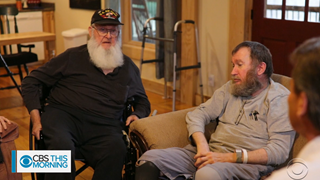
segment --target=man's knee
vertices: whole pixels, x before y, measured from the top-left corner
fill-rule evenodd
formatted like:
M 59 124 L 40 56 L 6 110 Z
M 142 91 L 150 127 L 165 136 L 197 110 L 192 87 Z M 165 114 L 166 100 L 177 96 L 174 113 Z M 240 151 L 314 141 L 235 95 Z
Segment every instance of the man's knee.
M 108 143 L 112 144 L 113 142 L 113 146 L 106 146 L 102 145 L 96 146 L 86 145 L 81 147 L 80 149 L 82 154 L 88 162 L 94 169 L 98 166 L 107 167 L 111 165 L 115 166 L 116 167 L 122 167 L 127 151 L 127 149 L 124 143 L 120 140 L 117 142 L 111 141 Z
M 103 157 L 103 158 L 118 157 L 125 158 L 127 151 L 128 150 L 125 144 L 122 140 L 123 139 L 119 139 L 117 140 L 113 140 L 109 141 L 107 146 L 103 146 L 103 145 L 99 148 L 98 148 L 91 152 L 97 152 L 96 157 L 99 159 Z M 107 139 L 106 141 L 108 141 Z M 90 149 L 90 146 L 89 147 Z
M 72 152 L 75 148 L 75 145 L 72 140 L 69 139 L 64 137 L 57 137 L 51 138 L 53 137 L 48 137 L 44 136 L 44 141 L 47 149 L 50 150 L 72 150 Z
M 218 172 L 213 168 L 206 166 L 205 166 L 201 168 L 195 173 L 195 177 L 194 180 L 221 180 L 221 178 Z
M 148 161 L 138 161 L 136 167 L 135 179 L 138 180 L 156 180 L 158 179 L 160 174 L 160 171 L 152 162 Z

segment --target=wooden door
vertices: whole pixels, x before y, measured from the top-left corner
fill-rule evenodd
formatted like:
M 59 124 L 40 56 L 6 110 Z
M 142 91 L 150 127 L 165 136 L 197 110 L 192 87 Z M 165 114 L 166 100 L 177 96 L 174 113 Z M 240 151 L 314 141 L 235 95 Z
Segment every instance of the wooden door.
M 285 75 L 290 76 L 292 67 L 289 61 L 289 55 L 297 46 L 307 39 L 320 35 L 320 22 L 319 18 L 320 10 L 319 6 L 320 0 L 253 0 L 252 40 L 260 42 L 269 48 L 272 54 L 273 58 L 274 72 Z

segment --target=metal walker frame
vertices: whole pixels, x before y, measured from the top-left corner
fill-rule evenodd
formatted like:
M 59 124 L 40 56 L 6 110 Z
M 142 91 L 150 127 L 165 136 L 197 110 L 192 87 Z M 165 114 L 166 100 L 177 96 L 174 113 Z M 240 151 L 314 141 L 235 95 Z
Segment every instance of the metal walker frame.
M 154 17 L 146 20 L 143 30 L 143 34 L 142 47 L 140 63 L 140 72 L 142 75 L 142 65 L 146 63 L 160 62 L 164 63 L 164 59 L 159 59 L 143 60 L 145 44 L 146 39 L 157 40 L 159 41 L 172 42 L 174 43 L 173 48 L 173 94 L 172 111 L 175 111 L 176 88 L 176 73 L 183 70 L 192 69 L 198 68 L 199 72 L 199 79 L 201 94 L 201 100 L 203 103 L 203 88 L 201 72 L 201 63 L 199 49 L 199 45 L 198 30 L 196 25 L 194 21 L 192 20 L 181 20 L 175 23 L 174 27 L 173 38 L 174 39 L 167 38 L 155 37 L 151 37 L 146 34 L 147 32 L 148 25 L 151 20 L 159 21 L 163 21 L 163 18 L 158 17 Z M 189 66 L 181 67 L 177 67 L 177 34 L 182 32 L 178 30 L 179 25 L 183 23 L 189 24 L 193 24 L 195 29 L 196 46 L 197 52 L 197 60 L 198 64 Z M 165 77 L 164 80 L 164 98 L 167 98 L 167 81 Z

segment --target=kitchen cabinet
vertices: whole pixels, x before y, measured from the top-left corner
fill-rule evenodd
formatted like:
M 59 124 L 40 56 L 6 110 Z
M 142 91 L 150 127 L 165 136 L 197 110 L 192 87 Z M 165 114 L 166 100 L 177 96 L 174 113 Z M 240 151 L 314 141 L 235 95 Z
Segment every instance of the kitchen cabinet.
M 44 11 L 42 12 L 43 24 L 43 31 L 46 32 L 55 33 L 55 24 L 54 11 Z
M 43 32 L 46 32 L 55 33 L 55 24 L 54 11 L 42 11 L 43 25 Z M 48 61 L 57 54 L 56 53 L 56 52 L 51 51 L 50 53 L 49 48 L 46 43 L 44 43 L 45 55 L 45 57 L 50 57 L 50 59 L 45 59 L 44 63 Z

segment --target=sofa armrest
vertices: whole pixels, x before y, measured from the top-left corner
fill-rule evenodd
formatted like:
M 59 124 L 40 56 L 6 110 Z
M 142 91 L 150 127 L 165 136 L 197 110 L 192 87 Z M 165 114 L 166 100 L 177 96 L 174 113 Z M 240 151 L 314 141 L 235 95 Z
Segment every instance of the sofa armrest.
M 140 156 L 147 150 L 152 149 L 160 149 L 172 147 L 182 147 L 186 146 L 189 142 L 188 137 L 188 133 L 185 120 L 186 114 L 195 108 L 190 108 L 188 109 L 182 110 L 161 114 L 137 120 L 130 124 L 129 133 L 130 138 L 135 146 L 139 151 Z
M 296 132 L 294 143 L 293 141 L 293 145 L 290 151 L 288 159 L 283 163 L 276 168 L 276 169 L 280 169 L 287 166 L 290 161 L 295 158 L 297 158 L 297 157 L 301 150 L 305 145 L 306 143 L 307 145 L 307 139 L 299 134 L 297 133 Z
M 282 168 L 286 168 L 286 167 L 292 159 L 297 158 L 297 156 L 300 152 L 303 147 L 307 144 L 307 139 L 299 134 L 297 132 L 295 138 L 295 139 L 287 160 L 283 163 L 277 167 L 276 167 L 275 171 Z M 270 174 L 261 177 L 260 180 L 264 180 L 268 178 L 273 172 L 270 173 Z

